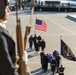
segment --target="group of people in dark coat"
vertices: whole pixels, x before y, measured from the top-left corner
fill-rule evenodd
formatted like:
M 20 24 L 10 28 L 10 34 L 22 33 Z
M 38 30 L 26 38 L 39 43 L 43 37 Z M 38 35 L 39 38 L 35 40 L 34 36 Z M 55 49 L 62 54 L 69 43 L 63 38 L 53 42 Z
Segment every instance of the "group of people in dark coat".
M 64 66 L 63 68 L 61 64 L 61 68 L 60 66 L 61 62 L 60 64 L 61 58 L 58 51 L 55 49 L 54 50 L 53 54 L 48 53 L 44 52 L 45 46 L 46 48 L 46 44 L 44 40 L 45 39 L 41 39 L 43 38 L 39 35 L 38 37 L 35 33 L 34 36 L 32 35 L 31 34 L 28 40 L 29 42 L 29 47 L 31 50 L 34 44 L 34 48 L 37 54 L 40 49 L 40 47 L 42 52 L 40 53 L 41 63 L 42 68 L 45 74 L 47 72 L 48 68 L 48 63 L 50 63 L 51 70 L 52 74 L 53 75 L 56 73 L 59 73 L 59 75 L 64 75 Z M 62 71 L 62 72 L 61 73 L 61 71 Z
M 31 50 L 34 44 L 34 48 L 37 54 L 40 49 L 41 47 L 41 51 L 45 51 L 44 50 L 46 46 L 46 44 L 44 40 L 45 39 L 41 39 L 43 38 L 39 35 L 38 37 L 35 33 L 34 36 L 32 35 L 31 34 L 28 40 L 29 42 L 29 47 Z
M 50 64 L 52 74 L 53 75 L 56 73 L 58 73 L 60 75 L 64 75 L 64 69 L 66 68 L 62 67 L 62 64 L 60 67 L 61 62 L 60 64 L 61 58 L 59 55 L 59 53 L 56 49 L 53 53 L 54 54 L 49 54 L 53 57 L 50 59 L 53 59 L 49 62 L 48 55 L 47 57 L 48 54 L 44 52 L 42 52 L 40 53 L 41 61 L 41 65 L 44 72 L 45 74 L 47 72 L 48 68 L 48 63 L 51 63 Z

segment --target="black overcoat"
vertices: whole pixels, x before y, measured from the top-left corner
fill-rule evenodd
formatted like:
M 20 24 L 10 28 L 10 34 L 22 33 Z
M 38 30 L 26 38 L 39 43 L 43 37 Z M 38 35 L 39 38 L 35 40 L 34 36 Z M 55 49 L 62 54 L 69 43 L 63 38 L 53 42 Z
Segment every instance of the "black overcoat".
M 57 62 L 55 61 L 57 60 L 52 60 L 51 63 L 51 71 L 54 72 L 55 72 Z
M 10 38 L 9 32 L 1 27 L 0 28 L 0 75 L 16 75 L 15 72 L 14 64 L 15 62 L 15 44 L 11 37 Z

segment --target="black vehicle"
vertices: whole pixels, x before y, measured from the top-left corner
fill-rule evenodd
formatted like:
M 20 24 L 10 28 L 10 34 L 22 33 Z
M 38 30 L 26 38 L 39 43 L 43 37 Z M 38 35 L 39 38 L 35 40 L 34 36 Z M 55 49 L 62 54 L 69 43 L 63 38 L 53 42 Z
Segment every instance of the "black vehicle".
M 9 7 L 11 11 L 15 11 L 16 10 L 16 6 L 14 5 L 9 5 Z

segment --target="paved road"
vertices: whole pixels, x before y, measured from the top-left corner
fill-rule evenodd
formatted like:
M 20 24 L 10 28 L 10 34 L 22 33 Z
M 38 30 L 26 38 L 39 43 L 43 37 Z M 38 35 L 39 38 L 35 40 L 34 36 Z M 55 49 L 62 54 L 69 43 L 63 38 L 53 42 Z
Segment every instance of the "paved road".
M 37 18 L 43 20 L 47 23 L 47 32 L 39 31 L 38 30 L 36 31 L 37 35 L 41 35 L 43 39 L 44 38 L 46 42 L 46 47 L 45 52 L 50 52 L 52 53 L 54 49 L 57 49 L 60 53 L 60 36 L 62 36 L 62 38 L 66 43 L 72 50 L 75 55 L 76 53 L 76 22 L 72 21 L 71 20 L 67 18 L 67 14 L 68 15 L 76 14 L 76 13 L 66 13 L 60 12 L 62 13 L 56 12 L 35 12 L 34 14 L 32 26 L 30 35 L 33 34 L 34 34 L 35 30 L 35 19 Z M 51 75 L 50 67 L 48 68 L 48 72 L 45 74 L 41 71 L 40 59 L 40 55 L 38 55 L 40 54 L 36 55 L 34 50 L 30 51 L 29 49 L 28 54 L 29 60 L 28 65 L 32 74 L 32 75 Z M 76 75 L 76 62 L 71 61 L 67 60 L 61 56 L 62 60 L 62 64 L 64 65 L 65 69 L 65 75 Z M 22 35 L 24 38 L 25 29 L 26 25 L 29 25 L 30 13 L 29 9 L 28 11 L 24 10 L 25 11 L 20 11 L 19 14 L 20 19 L 21 19 Z M 13 32 L 13 38 L 16 42 L 16 35 L 15 33 L 16 29 L 15 31 L 16 27 L 15 12 L 11 12 L 9 17 L 10 19 L 8 21 L 7 28 L 11 31 Z M 27 43 L 27 50 L 28 48 L 28 41 Z M 59 74 L 54 74 L 57 75 Z

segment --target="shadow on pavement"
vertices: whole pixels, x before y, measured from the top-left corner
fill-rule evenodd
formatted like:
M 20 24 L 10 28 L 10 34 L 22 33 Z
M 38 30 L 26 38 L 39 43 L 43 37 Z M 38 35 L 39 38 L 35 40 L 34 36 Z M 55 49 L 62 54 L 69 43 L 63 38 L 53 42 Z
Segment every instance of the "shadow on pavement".
M 33 75 L 52 75 L 50 70 L 49 68 L 45 74 L 42 69 L 43 68 L 39 68 L 31 72 L 32 74 Z
M 28 49 L 30 48 L 26 49 L 27 52 L 31 52 L 35 50 L 33 49 Z
M 28 58 L 31 58 L 40 54 L 35 54 L 35 53 L 31 55 L 28 55 Z

